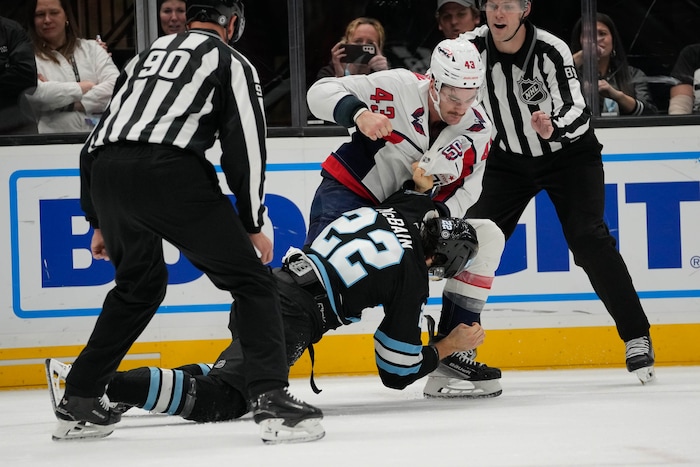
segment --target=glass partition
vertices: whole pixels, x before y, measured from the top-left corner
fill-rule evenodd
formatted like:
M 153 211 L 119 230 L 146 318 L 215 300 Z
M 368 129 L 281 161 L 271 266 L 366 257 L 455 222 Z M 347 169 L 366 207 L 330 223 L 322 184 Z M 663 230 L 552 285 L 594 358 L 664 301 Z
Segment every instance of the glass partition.
M 352 0 L 247 0 L 246 5 L 246 31 L 236 47 L 250 59 L 260 73 L 271 136 L 297 136 L 321 134 L 342 134 L 345 130 L 316 120 L 307 110 L 305 92 L 331 60 L 331 49 L 344 36 L 347 25 L 357 17 L 369 17 L 378 20 L 384 28 L 383 52 L 391 68 L 404 67 L 423 74 L 428 68 L 431 49 L 446 34 L 436 14 L 436 0 L 372 0 L 359 2 Z M 667 117 L 670 89 L 676 81 L 671 72 L 685 45 L 700 43 L 700 0 L 621 0 L 614 2 L 597 1 L 597 10 L 614 20 L 629 65 L 641 71 L 658 113 L 636 117 L 595 118 L 596 126 L 632 126 L 670 124 L 681 124 L 690 120 L 697 123 L 697 115 L 685 118 Z M 152 18 L 147 17 L 163 0 L 150 0 L 136 4 L 134 0 L 64 0 L 71 4 L 82 37 L 92 39 L 99 35 L 107 44 L 115 64 L 119 69 L 139 50 L 139 32 L 145 34 L 144 45 L 156 37 Z M 589 0 L 533 0 L 531 19 L 536 25 L 553 33 L 575 48 L 574 28 Z M 23 2 L 1 2 L 0 15 L 15 19 L 26 25 L 30 18 Z M 16 144 L 21 138 L 4 139 L 0 134 L 0 144 Z M 694 85 L 696 96 L 700 91 L 697 78 Z M 483 19 L 478 11 L 477 23 Z

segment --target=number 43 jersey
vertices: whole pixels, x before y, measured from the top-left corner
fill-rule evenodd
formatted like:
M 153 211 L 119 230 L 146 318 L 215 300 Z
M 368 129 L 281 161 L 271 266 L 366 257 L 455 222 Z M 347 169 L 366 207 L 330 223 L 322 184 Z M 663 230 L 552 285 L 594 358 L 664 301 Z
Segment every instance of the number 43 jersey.
M 438 361 L 436 351 L 430 347 L 423 347 L 421 340 L 421 318 L 429 295 L 428 274 L 418 226 L 427 212 L 434 208 L 429 196 L 409 191 L 401 191 L 392 196 L 383 204 L 373 208 L 365 207 L 347 212 L 326 227 L 306 250 L 307 256 L 318 268 L 334 312 L 344 325 L 361 320 L 363 309 L 383 305 L 384 316 L 374 336 L 375 354 L 380 376 L 387 387 L 402 388 L 436 368 Z
M 480 195 L 482 178 L 491 138 L 491 124 L 480 104 L 472 106 L 457 124 L 448 126 L 441 122 L 430 130 L 429 78 L 404 69 L 392 69 L 365 75 L 355 75 L 338 78 L 325 78 L 316 82 L 307 93 L 309 108 L 316 117 L 329 121 L 341 122 L 350 120 L 340 115 L 347 99 L 358 98 L 372 112 L 385 115 L 393 126 L 392 134 L 374 142 L 358 131 L 353 132 L 350 140 L 328 156 L 322 165 L 325 171 L 355 193 L 373 204 L 378 204 L 401 188 L 402 183 L 412 177 L 412 163 L 418 161 L 428 150 L 449 159 L 462 158 L 461 172 L 450 185 L 441 186 L 434 200 L 444 203 L 452 216 L 462 217 Z

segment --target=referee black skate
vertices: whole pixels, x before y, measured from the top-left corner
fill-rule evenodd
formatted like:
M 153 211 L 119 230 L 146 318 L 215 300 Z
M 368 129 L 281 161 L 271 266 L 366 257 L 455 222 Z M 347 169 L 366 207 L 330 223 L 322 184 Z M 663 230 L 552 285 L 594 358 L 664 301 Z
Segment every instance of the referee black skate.
M 81 205 L 94 231 L 91 248 L 95 259 L 108 259 L 114 264 L 116 286 L 109 292 L 90 339 L 67 375 L 65 394 L 55 403 L 59 426 L 53 436 L 56 440 L 107 436 L 121 415 L 110 406 L 104 389 L 128 350 L 149 323 L 165 296 L 168 277 L 161 244 L 164 239 L 174 245 L 219 288 L 230 292 L 236 303 L 237 340 L 244 356 L 243 371 L 247 383 L 244 394 L 252 399 L 254 418 L 265 442 L 296 442 L 320 439 L 325 433 L 321 425 L 322 411 L 288 394 L 288 370 L 280 306 L 271 272 L 264 264 L 272 260 L 272 241 L 261 231 L 265 210 L 263 203 L 266 162 L 266 127 L 260 83 L 253 65 L 229 45 L 239 39 L 244 27 L 244 9 L 240 0 L 187 0 L 188 32 L 161 37 L 128 63 L 118 79 L 110 105 L 85 144 L 80 158 Z M 221 144 L 221 166 L 236 200 L 237 211 L 221 190 L 213 165 L 204 156 L 218 136 Z

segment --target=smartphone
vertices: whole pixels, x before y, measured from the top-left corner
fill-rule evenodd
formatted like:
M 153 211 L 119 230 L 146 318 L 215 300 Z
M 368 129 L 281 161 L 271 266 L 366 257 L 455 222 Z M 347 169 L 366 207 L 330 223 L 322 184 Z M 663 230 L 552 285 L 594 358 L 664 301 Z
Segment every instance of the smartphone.
M 376 48 L 374 44 L 344 44 L 345 57 L 340 60 L 346 63 L 356 63 L 367 64 L 376 54 Z

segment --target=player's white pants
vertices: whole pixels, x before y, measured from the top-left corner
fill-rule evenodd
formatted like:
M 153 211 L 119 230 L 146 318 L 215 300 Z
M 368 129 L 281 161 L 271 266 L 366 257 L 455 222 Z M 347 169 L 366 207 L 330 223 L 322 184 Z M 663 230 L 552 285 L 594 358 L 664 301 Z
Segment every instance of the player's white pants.
M 505 245 L 505 239 L 502 232 L 493 221 L 485 219 L 471 219 L 467 221 L 475 228 L 479 245 L 478 253 L 466 269 L 461 273 L 452 278 L 447 280 L 444 290 L 444 294 L 450 297 L 452 301 L 462 308 L 475 312 L 480 313 L 489 294 Z

